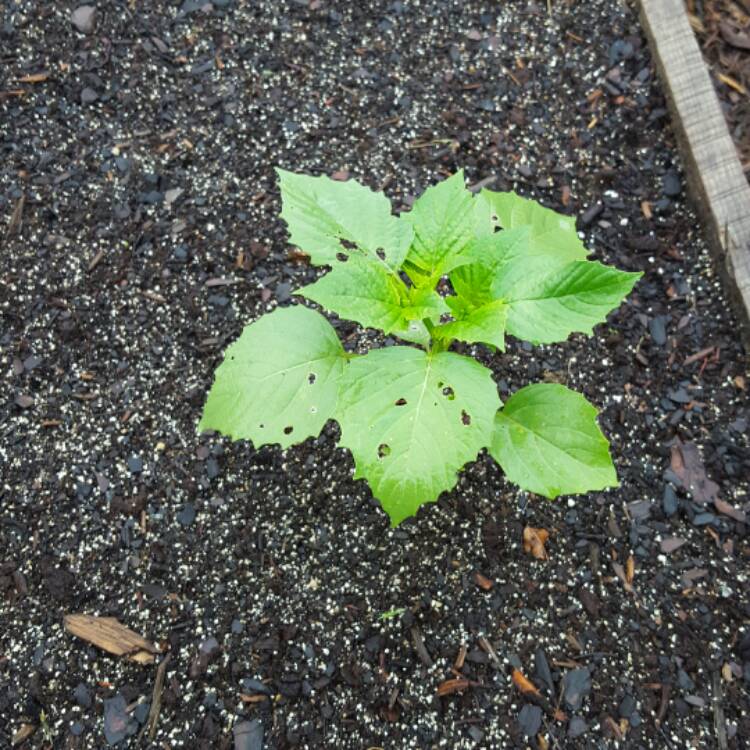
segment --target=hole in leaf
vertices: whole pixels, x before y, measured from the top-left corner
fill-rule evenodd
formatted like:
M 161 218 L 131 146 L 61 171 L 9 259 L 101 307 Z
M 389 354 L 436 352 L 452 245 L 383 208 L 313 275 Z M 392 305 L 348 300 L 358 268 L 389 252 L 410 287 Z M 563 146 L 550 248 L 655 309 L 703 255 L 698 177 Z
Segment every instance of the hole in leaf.
M 287 435 L 291 434 L 293 432 L 293 428 L 292 426 L 288 426 L 284 428 L 283 432 Z
M 407 404 L 407 402 L 405 398 L 399 398 L 395 403 L 396 406 L 402 406 Z
M 443 396 L 444 396 L 450 400 L 454 400 L 455 396 L 454 390 L 449 386 L 447 386 L 442 389 L 442 392 Z
M 314 384 L 316 380 L 316 375 L 314 372 L 310 372 L 308 376 L 308 383 L 310 384 Z
M 264 428 L 264 424 L 260 423 L 262 424 L 259 424 L 259 428 L 262 429 Z
M 317 413 L 317 407 L 313 405 L 313 406 L 310 407 L 310 413 L 314 414 Z
M 501 227 L 499 225 L 495 225 L 494 228 L 494 233 L 497 233 L 501 231 Z
M 492 214 L 491 219 L 493 222 L 497 222 L 498 221 L 498 217 L 496 214 Z
M 464 410 L 462 410 L 461 415 L 461 420 L 464 425 L 469 426 L 471 423 L 471 418 L 469 414 Z
M 378 457 L 382 459 L 390 454 L 391 450 L 389 444 L 380 444 L 378 447 Z
M 442 388 L 444 384 L 443 381 L 439 381 L 437 385 L 438 385 L 438 388 Z
M 384 261 L 386 257 L 386 254 L 383 248 L 379 248 L 376 250 L 376 254 L 381 261 Z
M 338 252 L 336 255 L 336 259 L 341 262 L 345 262 L 348 261 L 348 256 L 347 254 L 342 252 Z
M 353 250 L 357 247 L 355 243 L 348 240 L 348 239 L 344 238 L 340 238 L 340 243 L 345 249 L 349 250 Z

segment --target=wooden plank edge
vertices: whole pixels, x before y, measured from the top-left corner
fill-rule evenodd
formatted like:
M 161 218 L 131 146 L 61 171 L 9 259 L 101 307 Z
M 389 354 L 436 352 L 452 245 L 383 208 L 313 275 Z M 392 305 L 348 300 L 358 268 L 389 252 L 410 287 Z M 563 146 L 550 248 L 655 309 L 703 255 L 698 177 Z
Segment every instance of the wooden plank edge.
M 750 190 L 701 51 L 689 21 L 683 0 L 639 0 L 641 21 L 660 77 L 664 85 L 665 95 L 685 167 L 689 192 L 692 202 L 705 226 L 707 239 L 718 269 L 738 317 L 745 350 L 750 356 Z M 731 153 L 736 163 L 730 165 L 731 184 L 725 185 L 719 194 L 708 185 L 717 164 L 706 161 L 705 148 L 699 149 L 689 134 L 701 126 L 705 131 L 705 121 L 697 119 L 694 98 L 692 107 L 688 106 L 688 97 L 675 94 L 675 77 L 688 66 L 701 67 L 710 86 L 704 96 L 714 98 L 701 112 L 704 116 L 707 109 L 711 117 L 711 127 L 720 132 L 718 149 L 727 160 L 733 158 L 725 155 Z M 680 49 L 681 57 L 673 56 L 665 39 L 667 32 L 673 36 L 683 29 L 689 30 Z M 728 208 L 723 200 L 726 195 L 735 195 L 732 208 Z M 669 30 L 660 24 L 660 17 L 669 16 Z M 745 207 L 738 212 L 737 205 Z

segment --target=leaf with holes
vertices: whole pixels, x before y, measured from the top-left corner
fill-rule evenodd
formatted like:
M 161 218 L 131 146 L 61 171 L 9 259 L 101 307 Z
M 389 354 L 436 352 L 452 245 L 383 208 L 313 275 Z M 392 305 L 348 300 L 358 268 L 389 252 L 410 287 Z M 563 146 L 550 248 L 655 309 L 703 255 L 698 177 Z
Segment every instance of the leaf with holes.
M 341 444 L 352 451 L 356 467 L 355 478 L 365 478 L 394 525 L 415 513 L 422 504 L 435 501 L 440 493 L 455 486 L 458 471 L 488 445 L 493 433 L 494 414 L 500 403 L 490 371 L 472 359 L 448 352 L 432 354 L 410 347 L 395 346 L 375 350 L 351 362 L 345 374 L 336 416 L 341 426 Z
M 588 252 L 576 232 L 575 219 L 547 208 L 532 200 L 523 198 L 514 192 L 495 192 L 484 189 L 481 193 L 481 197 L 487 204 L 493 220 L 504 230 L 511 230 L 521 227 L 528 227 L 530 231 L 530 255 L 549 254 L 569 261 L 586 259 Z
M 352 180 L 335 181 L 325 176 L 315 177 L 299 175 L 277 168 L 281 190 L 282 208 L 281 215 L 288 225 L 290 242 L 308 254 L 313 265 L 332 265 L 339 255 L 364 255 L 392 270 L 400 269 L 413 237 L 413 231 L 409 224 L 392 215 L 390 203 L 383 193 L 376 193 Z
M 245 328 L 239 339 L 227 349 L 224 360 L 217 370 L 214 383 L 209 393 L 198 430 L 215 430 L 232 438 L 252 440 L 256 447 L 266 444 L 278 443 L 284 448 L 319 434 L 326 421 L 332 417 L 336 405 L 340 383 L 347 361 L 342 347 L 333 328 L 321 314 L 301 306 L 278 309 Z
M 551 498 L 564 494 L 580 493 L 618 486 L 617 476 L 609 453 L 608 443 L 596 423 L 597 410 L 583 396 L 559 384 L 533 384 L 525 387 L 513 394 L 496 417 L 495 431 L 490 452 L 511 481 L 528 491 Z
M 297 293 L 317 303 L 343 318 L 355 321 L 366 327 L 378 328 L 387 333 L 397 332 L 406 329 L 410 321 L 435 317 L 448 310 L 445 301 L 433 290 L 421 290 L 416 294 L 405 285 L 398 275 L 366 258 L 351 255 L 345 262 L 336 261 L 331 271 L 314 283 L 301 289 Z

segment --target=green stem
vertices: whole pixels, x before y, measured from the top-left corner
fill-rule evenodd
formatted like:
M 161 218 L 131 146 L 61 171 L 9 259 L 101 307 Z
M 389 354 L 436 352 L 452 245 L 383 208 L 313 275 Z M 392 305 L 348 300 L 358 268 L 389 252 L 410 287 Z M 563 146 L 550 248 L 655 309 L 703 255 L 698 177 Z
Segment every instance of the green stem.
M 435 327 L 433 323 L 429 319 L 425 318 L 423 322 L 431 337 L 428 347 L 428 352 L 433 353 L 437 353 L 445 351 L 450 347 L 452 340 L 447 340 L 440 338 L 435 338 L 433 334 Z

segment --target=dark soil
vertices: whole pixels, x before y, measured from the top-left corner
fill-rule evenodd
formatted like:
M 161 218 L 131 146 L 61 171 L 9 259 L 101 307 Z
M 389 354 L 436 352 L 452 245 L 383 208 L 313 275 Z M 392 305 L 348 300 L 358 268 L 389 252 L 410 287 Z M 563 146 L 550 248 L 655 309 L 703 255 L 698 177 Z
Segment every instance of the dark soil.
M 746 176 L 750 181 L 750 0 L 685 0 L 690 19 L 709 68 L 726 117 L 727 123 L 737 148 Z
M 665 106 L 633 8 L 615 0 L 541 2 L 260 0 L 104 1 L 70 21 L 73 3 L 5 2 L 0 21 L 1 394 L 0 423 L 0 746 L 19 733 L 19 747 L 101 748 L 110 739 L 135 748 L 151 699 L 157 670 L 105 654 L 62 630 L 64 614 L 82 612 L 114 617 L 170 653 L 154 748 L 190 748 L 746 748 L 750 734 L 750 597 L 748 591 L 748 378 L 745 354 L 694 214 L 689 210 Z M 600 407 L 622 483 L 618 490 L 550 503 L 517 491 L 485 455 L 465 469 L 455 490 L 394 531 L 353 471 L 349 455 L 335 448 L 336 427 L 284 453 L 195 434 L 201 406 L 223 348 L 250 322 L 316 274 L 288 251 L 272 166 L 363 179 L 405 206 L 426 186 L 463 165 L 472 184 L 488 179 L 576 215 L 595 257 L 646 274 L 627 303 L 593 337 L 535 349 L 513 341 L 506 356 L 479 355 L 496 371 L 503 396 L 530 381 L 555 380 L 581 390 Z M 526 525 L 550 530 L 547 561 L 523 552 L 522 531 Z M 535 684 L 541 697 L 521 694 L 510 676 L 515 668 Z

